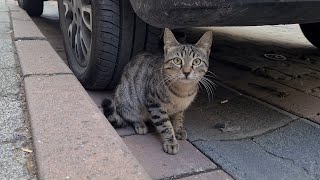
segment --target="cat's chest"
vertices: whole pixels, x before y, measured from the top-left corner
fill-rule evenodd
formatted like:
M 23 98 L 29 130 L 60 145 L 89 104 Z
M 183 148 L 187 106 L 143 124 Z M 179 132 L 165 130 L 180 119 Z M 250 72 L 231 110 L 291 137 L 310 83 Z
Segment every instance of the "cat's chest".
M 172 101 L 166 105 L 166 108 L 169 115 L 175 114 L 175 113 L 183 111 L 187 109 L 190 105 L 194 99 L 195 97 L 195 95 L 194 95 L 184 98 L 174 97 L 170 100 Z

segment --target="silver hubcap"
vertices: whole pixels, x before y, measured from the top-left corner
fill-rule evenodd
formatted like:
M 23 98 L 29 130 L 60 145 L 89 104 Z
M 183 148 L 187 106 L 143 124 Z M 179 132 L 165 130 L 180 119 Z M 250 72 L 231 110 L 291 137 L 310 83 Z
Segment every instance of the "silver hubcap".
M 87 66 L 90 56 L 92 40 L 92 15 L 91 0 L 63 0 L 63 2 L 65 9 L 64 13 L 66 20 L 68 40 L 70 45 L 73 50 L 79 65 L 83 67 Z

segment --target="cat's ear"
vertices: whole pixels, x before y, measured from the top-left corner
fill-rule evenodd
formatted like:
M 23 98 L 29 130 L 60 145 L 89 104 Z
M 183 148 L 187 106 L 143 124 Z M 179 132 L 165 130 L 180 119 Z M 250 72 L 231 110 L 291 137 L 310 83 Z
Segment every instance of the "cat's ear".
M 166 28 L 165 27 L 164 34 L 164 38 L 163 36 L 164 43 L 164 47 L 165 51 L 171 48 L 171 47 L 178 46 L 179 44 L 179 43 L 174 36 L 174 35 L 170 29 Z
M 200 39 L 196 44 L 196 47 L 203 49 L 209 53 L 207 54 L 210 54 L 212 42 L 213 40 L 213 35 L 212 31 L 207 31 Z

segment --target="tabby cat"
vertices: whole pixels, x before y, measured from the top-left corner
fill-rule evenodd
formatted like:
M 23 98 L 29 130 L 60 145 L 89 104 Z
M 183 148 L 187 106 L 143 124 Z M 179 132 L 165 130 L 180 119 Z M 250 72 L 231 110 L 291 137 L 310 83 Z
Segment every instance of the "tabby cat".
M 177 140 L 184 140 L 188 137 L 186 131 L 183 127 L 184 112 L 194 99 L 198 91 L 198 84 L 208 70 L 209 62 L 209 57 L 212 41 L 212 32 L 206 32 L 195 45 L 185 44 L 180 44 L 169 29 L 165 29 L 164 34 L 164 56 L 158 56 L 147 53 L 142 53 L 138 55 L 129 62 L 125 68 L 119 84 L 115 92 L 115 96 L 113 101 L 106 99 L 101 103 L 104 110 L 104 114 L 115 127 L 122 127 L 128 123 L 133 126 L 137 134 L 146 134 L 148 131 L 145 121 L 149 120 L 153 123 L 161 137 L 164 151 L 169 154 L 176 154 L 179 150 L 179 146 Z

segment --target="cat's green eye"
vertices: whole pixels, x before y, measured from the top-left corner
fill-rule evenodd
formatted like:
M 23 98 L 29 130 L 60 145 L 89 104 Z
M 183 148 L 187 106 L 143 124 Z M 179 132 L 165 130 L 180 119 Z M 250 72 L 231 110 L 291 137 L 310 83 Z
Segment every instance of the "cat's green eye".
M 174 58 L 173 61 L 174 64 L 178 65 L 182 65 L 182 60 L 179 58 Z
M 197 66 L 201 64 L 202 60 L 198 58 L 194 60 L 193 60 L 192 64 L 195 66 Z

